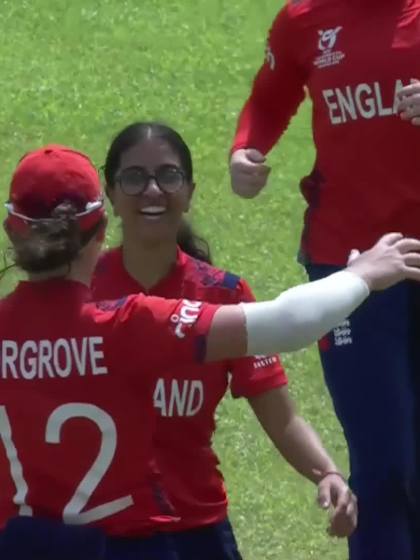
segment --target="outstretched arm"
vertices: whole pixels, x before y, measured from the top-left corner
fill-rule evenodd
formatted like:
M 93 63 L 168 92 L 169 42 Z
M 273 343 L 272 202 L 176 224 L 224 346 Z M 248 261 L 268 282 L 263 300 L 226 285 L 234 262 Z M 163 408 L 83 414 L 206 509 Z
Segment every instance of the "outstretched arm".
M 420 280 L 420 241 L 404 238 L 399 234 L 387 234 L 373 248 L 359 256 L 344 270 L 319 281 L 301 285 L 284 292 L 277 298 L 271 301 L 220 307 L 214 315 L 208 336 L 205 357 L 205 361 L 215 361 L 242 357 L 246 355 L 265 354 L 293 351 L 303 348 L 315 342 L 348 317 L 367 297 L 370 291 L 386 289 L 404 279 Z

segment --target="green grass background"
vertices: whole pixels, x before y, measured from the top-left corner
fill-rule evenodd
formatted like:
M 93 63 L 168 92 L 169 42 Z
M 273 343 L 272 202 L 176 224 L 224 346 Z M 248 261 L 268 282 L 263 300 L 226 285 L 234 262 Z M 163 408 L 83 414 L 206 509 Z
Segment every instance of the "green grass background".
M 298 178 L 309 170 L 313 159 L 309 106 L 304 106 L 270 159 L 273 169 L 269 187 L 256 201 L 243 201 L 230 193 L 227 171 L 227 153 L 239 110 L 249 91 L 251 79 L 262 60 L 266 31 L 283 2 L 271 0 L 83 0 L 0 0 L 2 83 L 0 91 L 0 151 L 2 196 L 6 199 L 10 175 L 21 154 L 46 142 L 66 143 L 88 152 L 100 166 L 112 136 L 128 123 L 140 119 L 161 119 L 178 128 L 192 147 L 196 169 L 197 192 L 191 219 L 211 243 L 216 263 L 247 278 L 260 298 L 277 294 L 280 290 L 305 278 L 295 259 L 302 222 L 303 204 L 298 191 Z M 345 544 L 332 541 L 325 535 L 326 517 L 314 506 L 315 489 L 291 470 L 278 456 L 260 430 L 246 403 L 227 398 L 220 408 L 216 442 L 230 493 L 232 519 L 246 560 L 343 560 L 346 556 Z M 284 358 L 291 381 L 291 390 L 303 415 L 315 426 L 338 463 L 346 469 L 346 452 L 341 430 L 336 422 L 322 377 L 315 349 Z M 17 280 L 12 270 L 2 282 L 0 288 L 3 295 Z M 108 244 L 119 242 L 118 224 L 112 223 L 108 235 Z

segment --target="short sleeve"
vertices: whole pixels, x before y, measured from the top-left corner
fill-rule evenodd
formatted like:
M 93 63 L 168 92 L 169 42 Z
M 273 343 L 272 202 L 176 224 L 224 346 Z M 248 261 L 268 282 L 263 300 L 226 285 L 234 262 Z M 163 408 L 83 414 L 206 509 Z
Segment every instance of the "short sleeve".
M 286 385 L 288 382 L 286 374 L 280 360 L 280 358 L 276 355 L 269 356 L 263 355 L 256 356 L 229 361 L 229 367 L 231 375 L 230 385 L 232 396 L 235 398 L 243 397 L 248 398 L 254 397 L 272 389 Z M 255 301 L 255 297 L 246 281 L 240 280 L 240 301 L 247 302 L 251 302 Z
M 142 364 L 159 368 L 167 368 L 203 362 L 206 356 L 207 338 L 214 315 L 220 306 L 204 303 L 199 301 L 167 299 L 140 295 L 129 296 L 119 310 L 114 327 L 115 334 L 120 344 L 120 348 L 124 348 L 132 354 L 134 360 L 141 355 L 140 359 Z

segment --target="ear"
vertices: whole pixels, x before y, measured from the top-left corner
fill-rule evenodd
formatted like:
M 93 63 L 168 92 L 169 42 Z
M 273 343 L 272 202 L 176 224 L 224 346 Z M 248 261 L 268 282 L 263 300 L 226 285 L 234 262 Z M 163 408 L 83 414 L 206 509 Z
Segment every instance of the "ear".
M 190 209 L 191 204 L 196 185 L 193 181 L 187 185 L 186 196 L 185 207 L 184 212 L 188 212 Z

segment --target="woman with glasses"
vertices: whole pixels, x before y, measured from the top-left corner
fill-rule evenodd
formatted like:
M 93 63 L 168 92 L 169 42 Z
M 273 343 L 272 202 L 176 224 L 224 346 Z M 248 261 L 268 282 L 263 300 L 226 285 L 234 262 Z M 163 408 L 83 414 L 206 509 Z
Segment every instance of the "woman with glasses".
M 287 379 L 278 356 L 261 356 L 188 368 L 175 366 L 163 377 L 157 378 L 154 394 L 154 403 L 158 416 L 156 443 L 159 463 L 170 498 L 181 521 L 176 525 L 174 535 L 181 560 L 226 560 L 240 557 L 227 515 L 227 498 L 217 458 L 212 448 L 216 408 L 229 387 L 235 397 L 247 398 L 254 412 L 273 443 L 295 469 L 317 485 L 319 502 L 322 507 L 334 509 L 330 525 L 330 534 L 337 536 L 348 536 L 355 527 L 357 511 L 355 501 L 342 475 L 324 449 L 315 433 L 297 413 L 287 390 Z M 112 203 L 115 215 L 121 219 L 123 231 L 122 245 L 105 253 L 100 260 L 93 282 L 93 294 L 96 299 L 118 298 L 134 291 L 162 297 L 196 299 L 226 304 L 255 300 L 246 280 L 212 266 L 207 244 L 196 237 L 183 217 L 189 209 L 195 187 L 190 149 L 178 133 L 165 125 L 156 123 L 136 123 L 121 131 L 111 144 L 104 168 L 107 193 Z

